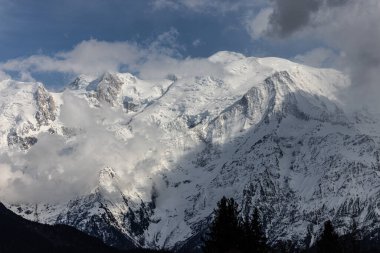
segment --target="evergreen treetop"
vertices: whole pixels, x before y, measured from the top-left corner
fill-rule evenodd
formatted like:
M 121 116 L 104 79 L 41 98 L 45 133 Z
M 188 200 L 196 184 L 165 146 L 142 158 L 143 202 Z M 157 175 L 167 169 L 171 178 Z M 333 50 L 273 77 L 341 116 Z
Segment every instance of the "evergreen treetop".
M 258 209 L 256 208 L 252 214 L 252 217 L 247 217 L 243 220 L 239 218 L 239 212 L 238 205 L 233 198 L 229 198 L 223 197 L 218 203 L 217 208 L 214 212 L 214 219 L 211 224 L 208 232 L 204 241 L 203 252 L 206 253 L 223 253 L 227 252 L 256 253 L 264 253 L 268 252 L 267 240 L 261 223 Z

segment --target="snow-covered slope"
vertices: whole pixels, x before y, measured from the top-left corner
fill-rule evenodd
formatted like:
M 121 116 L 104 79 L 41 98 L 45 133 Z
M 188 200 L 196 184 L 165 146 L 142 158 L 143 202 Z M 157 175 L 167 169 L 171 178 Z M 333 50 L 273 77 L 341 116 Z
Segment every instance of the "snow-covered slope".
M 18 146 L 23 149 L 26 149 L 35 143 L 36 139 L 33 137 L 41 131 L 47 131 L 47 126 L 54 125 L 54 121 L 59 110 L 56 106 L 56 103 L 52 95 L 45 89 L 41 83 L 27 83 L 17 82 L 9 80 L 4 81 L 0 82 L 0 120 L 1 124 L 0 131 L 0 149 L 2 152 L 7 150 L 11 146 Z
M 75 142 L 81 138 L 99 138 L 91 135 L 94 124 L 106 132 L 115 137 L 116 152 L 121 151 L 112 161 L 105 158 L 111 154 L 103 150 L 93 154 L 94 161 L 103 157 L 108 161 L 90 171 L 96 179 L 84 187 L 78 195 L 68 200 L 8 203 L 10 208 L 24 217 L 46 223 L 62 223 L 72 225 L 113 245 L 126 248 L 136 245 L 147 247 L 178 249 L 203 231 L 209 221 L 218 200 L 224 195 L 235 198 L 241 205 L 243 212 L 250 212 L 254 206 L 258 207 L 264 217 L 268 236 L 272 243 L 282 240 L 292 240 L 300 245 L 312 242 L 326 219 L 332 219 L 341 234 L 347 232 L 354 219 L 367 234 L 379 228 L 377 221 L 380 217 L 378 205 L 380 193 L 379 121 L 375 116 L 362 112 L 353 115 L 345 113 L 337 94 L 349 85 L 347 79 L 335 70 L 311 68 L 277 58 L 254 58 L 228 52 L 219 52 L 208 59 L 209 63 L 220 67 L 219 73 L 208 76 L 170 76 L 163 80 L 142 80 L 128 73 L 106 73 L 95 80 L 81 75 L 61 93 L 49 93 L 39 84 L 4 81 L 0 83 L 0 129 L 1 135 L 0 150 L 11 161 L 16 148 L 21 148 L 27 155 L 44 132 L 64 137 L 68 148 L 75 151 L 80 142 Z M 76 125 L 67 121 L 68 96 L 81 100 L 75 106 L 86 104 L 91 120 L 91 128 L 86 124 Z

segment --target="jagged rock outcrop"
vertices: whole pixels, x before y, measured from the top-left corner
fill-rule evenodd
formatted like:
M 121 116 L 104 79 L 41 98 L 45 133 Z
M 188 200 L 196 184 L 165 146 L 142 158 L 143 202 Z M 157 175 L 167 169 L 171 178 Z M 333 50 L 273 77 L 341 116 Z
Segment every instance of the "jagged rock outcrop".
M 1 124 L 0 131 L 0 149 L 6 149 L 7 146 L 13 148 L 27 150 L 37 142 L 37 135 L 42 131 L 46 131 L 46 129 L 50 129 L 57 119 L 58 109 L 53 95 L 44 88 L 42 84 L 38 83 L 29 83 L 17 82 L 10 80 L 5 80 L 0 83 L 0 120 Z
M 24 137 L 20 137 L 16 132 L 9 132 L 7 138 L 9 148 L 10 147 L 18 146 L 21 150 L 25 150 L 29 149 L 32 145 L 36 144 L 38 140 L 37 138 L 32 136 L 33 137 L 28 136 Z
M 123 84 L 121 80 L 115 75 L 113 75 L 110 73 L 105 73 L 101 78 L 98 83 L 96 89 L 96 96 L 98 100 L 107 102 L 113 106 L 115 106 L 116 105 L 121 92 L 121 89 Z
M 53 98 L 45 88 L 41 85 L 39 85 L 35 93 L 35 98 L 37 106 L 37 111 L 35 115 L 35 117 L 37 121 L 38 126 L 44 125 L 48 125 L 50 121 L 54 121 L 56 118 L 56 106 Z

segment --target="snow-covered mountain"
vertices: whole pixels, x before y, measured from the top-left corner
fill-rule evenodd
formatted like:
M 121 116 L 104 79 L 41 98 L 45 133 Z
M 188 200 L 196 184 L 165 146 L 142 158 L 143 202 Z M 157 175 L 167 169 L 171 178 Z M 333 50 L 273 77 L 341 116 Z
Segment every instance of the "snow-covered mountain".
M 29 219 L 51 224 L 58 223 L 67 224 L 100 238 L 111 245 L 126 248 L 136 246 L 179 249 L 185 245 L 195 245 L 210 219 L 217 202 L 224 195 L 235 198 L 241 205 L 243 214 L 257 206 L 265 219 L 265 226 L 271 243 L 289 239 L 301 245 L 312 243 L 325 220 L 332 219 L 341 234 L 348 232 L 354 220 L 368 235 L 380 228 L 380 201 L 380 120 L 367 112 L 347 113 L 337 94 L 349 86 L 347 78 L 336 70 L 312 68 L 278 58 L 256 58 L 228 52 L 219 52 L 206 60 L 221 70 L 208 76 L 185 75 L 181 76 L 170 75 L 164 80 L 142 80 L 128 73 L 107 73 L 95 79 L 81 75 L 61 93 L 48 92 L 41 84 L 5 80 L 0 83 L 0 150 L 15 173 L 18 169 L 28 176 L 28 169 L 35 171 L 31 180 L 46 176 L 38 168 L 41 159 L 29 169 L 28 160 L 21 166 L 15 166 L 24 155 L 33 160 L 34 155 L 43 156 L 37 147 L 41 137 L 56 136 L 64 140 L 56 159 L 47 159 L 48 164 L 57 161 L 58 172 L 49 174 L 46 178 L 70 184 L 87 177 L 63 179 L 67 167 L 59 162 L 66 156 L 81 170 L 82 160 L 94 160 L 94 168 L 86 171 L 88 178 L 82 188 L 68 199 L 8 201 L 8 206 L 15 212 Z M 79 150 L 83 158 L 77 160 L 69 158 Z M 107 134 L 116 140 L 105 145 Z M 88 153 L 89 146 L 106 146 L 93 148 Z M 82 142 L 86 138 L 96 142 Z

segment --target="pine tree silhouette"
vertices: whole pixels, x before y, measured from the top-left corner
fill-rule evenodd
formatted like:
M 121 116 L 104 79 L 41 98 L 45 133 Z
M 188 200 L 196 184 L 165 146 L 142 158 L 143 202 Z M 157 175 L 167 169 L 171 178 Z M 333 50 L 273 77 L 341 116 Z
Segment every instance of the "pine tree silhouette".
M 361 235 L 360 231 L 358 227 L 357 221 L 353 218 L 353 221 L 351 225 L 351 229 L 350 233 L 345 236 L 343 242 L 344 240 L 344 247 L 345 253 L 360 253 L 361 251 L 360 245 Z
M 233 198 L 228 199 L 224 196 L 218 203 L 215 211 L 215 216 L 204 241 L 203 252 L 206 253 L 219 253 L 236 252 L 240 252 L 241 245 L 240 244 L 242 236 L 241 231 L 239 224 L 240 224 L 239 218 L 238 205 Z
M 228 199 L 224 197 L 218 202 L 218 206 L 215 212 L 215 216 L 204 241 L 203 252 L 206 253 L 222 253 L 226 252 L 233 253 L 231 252 L 242 253 L 266 253 L 270 250 L 267 244 L 267 239 L 260 220 L 259 212 L 257 208 L 253 212 L 252 217 L 247 217 L 242 221 L 239 217 L 238 205 L 233 198 Z
M 247 217 L 244 220 L 242 224 L 243 239 L 243 243 L 242 252 L 251 252 L 264 253 L 268 252 L 267 239 L 260 220 L 259 212 L 256 207 L 251 218 Z
M 255 208 L 250 224 L 252 245 L 251 248 L 251 253 L 253 249 L 255 253 L 256 252 L 259 253 L 264 253 L 268 251 L 267 243 L 267 239 L 260 220 L 259 212 L 257 208 Z
M 319 241 L 317 243 L 317 247 L 318 253 L 341 253 L 342 251 L 339 240 L 338 235 L 335 233 L 334 228 L 331 221 L 329 220 L 325 222 L 324 226 L 324 230 Z

